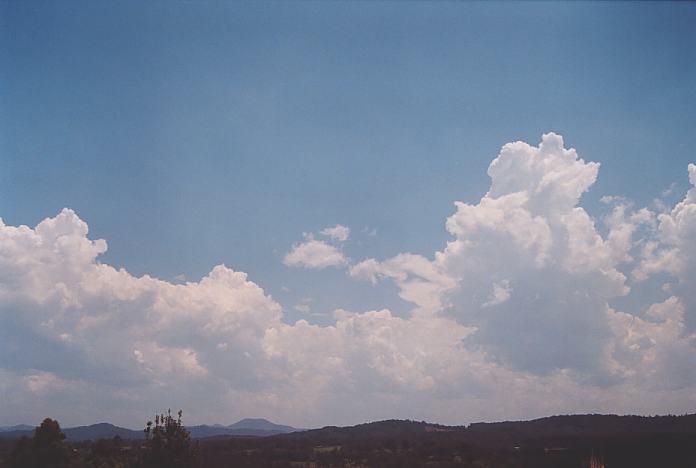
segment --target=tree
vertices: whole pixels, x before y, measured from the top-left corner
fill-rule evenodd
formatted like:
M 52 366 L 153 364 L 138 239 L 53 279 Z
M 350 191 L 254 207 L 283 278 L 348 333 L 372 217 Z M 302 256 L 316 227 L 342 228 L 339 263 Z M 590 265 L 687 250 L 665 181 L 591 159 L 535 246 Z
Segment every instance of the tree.
M 21 438 L 10 455 L 7 466 L 14 468 L 58 468 L 69 467 L 74 458 L 72 448 L 64 442 L 66 435 L 61 432 L 59 422 L 50 418 L 46 418 L 34 431 L 34 436 L 30 439 L 26 437 Z
M 110 439 L 99 439 L 95 442 L 91 444 L 87 458 L 88 466 L 96 468 L 122 468 L 129 466 L 126 454 L 122 449 L 122 439 L 117 435 Z
M 156 468 L 186 468 L 194 466 L 197 452 L 197 447 L 191 439 L 189 433 L 182 424 L 182 411 L 178 411 L 178 418 L 174 418 L 171 414 L 171 409 L 165 414 L 156 415 L 154 427 L 152 421 L 148 421 L 145 429 L 146 439 L 141 458 L 141 466 Z

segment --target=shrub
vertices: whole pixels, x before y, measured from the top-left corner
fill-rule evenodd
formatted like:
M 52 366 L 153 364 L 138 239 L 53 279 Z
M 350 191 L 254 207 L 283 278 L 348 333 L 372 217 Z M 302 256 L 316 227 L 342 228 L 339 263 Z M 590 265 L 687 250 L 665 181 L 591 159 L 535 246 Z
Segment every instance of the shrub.
M 186 468 L 194 466 L 197 452 L 197 447 L 191 439 L 189 433 L 182 424 L 182 411 L 178 411 L 178 418 L 174 418 L 169 409 L 167 414 L 156 415 L 154 427 L 152 421 L 148 421 L 145 429 L 146 437 L 145 444 L 142 449 L 141 466 L 150 468 Z

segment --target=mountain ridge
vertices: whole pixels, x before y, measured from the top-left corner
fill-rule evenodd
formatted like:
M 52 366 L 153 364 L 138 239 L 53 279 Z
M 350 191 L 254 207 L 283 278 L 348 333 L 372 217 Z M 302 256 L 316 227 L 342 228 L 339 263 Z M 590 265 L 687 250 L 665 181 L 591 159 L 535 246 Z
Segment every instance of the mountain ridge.
M 198 439 L 228 437 L 250 437 L 288 436 L 296 438 L 317 437 L 322 439 L 375 437 L 386 438 L 401 434 L 413 434 L 438 432 L 464 435 L 472 439 L 488 439 L 492 436 L 500 442 L 504 441 L 550 437 L 603 436 L 666 434 L 685 434 L 696 435 L 696 414 L 655 416 L 616 415 L 610 414 L 578 414 L 574 415 L 556 415 L 524 421 L 479 422 L 458 426 L 450 426 L 423 421 L 401 420 L 394 419 L 370 422 L 351 426 L 327 426 L 315 429 L 300 429 L 289 426 L 276 424 L 263 418 L 246 418 L 229 425 L 200 425 L 186 426 L 192 437 Z M 144 438 L 144 431 L 128 429 L 103 422 L 90 425 L 63 428 L 66 438 L 73 441 L 94 440 L 101 438 L 111 438 L 117 435 L 123 439 L 135 440 Z M 18 438 L 32 435 L 33 429 L 11 430 L 15 428 L 30 427 L 26 425 L 0 426 L 0 438 Z
M 34 426 L 29 425 L 25 424 L 16 424 L 18 425 L 4 426 L 0 426 L 0 433 L 4 432 L 8 432 L 26 430 L 33 430 Z
M 185 427 L 193 438 L 199 438 L 234 436 L 247 436 L 264 437 L 304 430 L 289 426 L 276 424 L 262 418 L 247 418 L 226 426 L 218 424 L 212 425 L 194 425 Z M 111 438 L 118 436 L 123 439 L 137 440 L 145 437 L 144 431 L 125 428 L 106 422 L 101 422 L 93 424 L 62 428 L 62 432 L 66 434 L 66 439 L 70 441 L 78 441 L 95 440 L 103 438 Z M 0 427 L 0 438 L 12 438 L 31 437 L 35 427 L 24 424 Z

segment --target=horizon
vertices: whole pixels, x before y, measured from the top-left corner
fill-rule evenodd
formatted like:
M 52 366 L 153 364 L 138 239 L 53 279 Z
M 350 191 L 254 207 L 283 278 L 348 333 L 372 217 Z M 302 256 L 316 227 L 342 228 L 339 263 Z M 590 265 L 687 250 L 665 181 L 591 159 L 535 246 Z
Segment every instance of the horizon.
M 87 425 L 96 418 L 130 429 L 164 408 L 182 408 L 186 426 L 259 418 L 294 427 L 343 426 L 397 418 L 448 425 L 531 419 L 563 414 L 688 414 L 696 405 L 696 68 L 696 3 L 400 3 L 228 2 L 122 3 L 0 2 L 0 83 L 0 374 L 1 426 L 10 426 L 53 417 L 64 427 Z
M 528 419 L 502 420 L 488 421 L 474 421 L 464 424 L 443 424 L 431 421 L 423 420 L 400 419 L 390 418 L 390 419 L 367 421 L 349 425 L 339 426 L 329 424 L 317 427 L 297 427 L 288 425 L 281 422 L 271 421 L 265 418 L 243 418 L 235 422 L 227 424 L 219 423 L 183 424 L 183 426 L 188 428 L 200 426 L 228 428 L 247 420 L 260 421 L 276 426 L 282 426 L 290 428 L 298 432 L 315 430 L 333 427 L 346 428 L 388 422 L 402 422 L 422 424 L 429 424 L 437 426 L 452 427 L 462 427 L 467 428 L 472 425 L 481 424 L 496 424 L 532 422 L 546 419 L 557 418 L 567 418 L 587 416 L 631 418 L 633 417 L 653 419 L 651 418 L 667 418 L 695 416 L 696 413 L 670 414 L 653 414 L 649 415 L 629 414 L 595 413 L 575 413 L 573 414 L 557 414 Z M 134 431 L 141 431 L 141 428 L 120 426 L 107 421 L 100 421 L 92 423 L 74 426 L 68 426 L 60 425 L 61 429 L 71 429 L 96 426 L 101 425 L 109 425 L 123 429 Z M 36 425 L 28 424 L 1 425 L 0 428 L 5 429 L 16 427 L 32 427 L 32 430 L 40 425 L 40 420 Z M 21 429 L 21 431 L 28 431 L 31 429 Z M 243 429 L 248 427 L 241 426 Z M 60 424 L 60 421 L 55 420 Z

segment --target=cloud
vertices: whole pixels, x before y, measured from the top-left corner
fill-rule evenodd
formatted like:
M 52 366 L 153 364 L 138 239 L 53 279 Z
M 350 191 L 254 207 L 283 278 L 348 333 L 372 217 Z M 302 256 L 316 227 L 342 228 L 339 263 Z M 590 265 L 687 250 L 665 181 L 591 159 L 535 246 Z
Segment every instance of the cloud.
M 630 377 L 650 389 L 670 390 L 696 387 L 696 374 L 693 370 L 693 363 L 696 358 L 696 334 L 686 330 L 685 321 L 685 308 L 681 299 L 672 296 L 660 303 L 652 304 L 647 310 L 644 318 L 616 311 L 609 311 L 609 320 L 616 337 L 611 349 L 612 364 L 620 368 L 621 373 Z
M 696 288 L 694 288 L 694 279 L 696 275 L 696 165 L 690 163 L 687 168 L 691 187 L 684 198 L 671 209 L 657 215 L 657 223 L 652 236 L 648 237 L 642 245 L 642 249 L 640 253 L 640 261 L 631 272 L 636 280 L 642 281 L 659 274 L 667 274 L 676 280 L 675 284 L 668 286 L 670 290 L 678 294 L 684 302 L 687 311 L 696 311 Z M 690 313 L 685 316 L 685 324 L 689 331 L 696 331 L 696 314 Z
M 175 387 L 210 374 L 228 380 L 228 385 L 237 388 L 253 388 L 258 385 L 258 380 L 242 356 L 244 352 L 262 353 L 261 339 L 268 327 L 280 321 L 281 308 L 244 274 L 219 265 L 198 282 L 175 284 L 147 276 L 136 277 L 95 260 L 107 248 L 103 240 L 89 241 L 87 226 L 72 210 L 65 209 L 58 216 L 44 220 L 35 228 L 0 225 L 0 368 L 26 372 L 40 371 L 70 382 L 88 381 L 98 385 L 120 388 L 157 386 L 167 381 L 166 387 Z M 228 343 L 227 357 L 222 361 L 216 343 Z
M 305 234 L 305 241 L 294 245 L 291 250 L 284 258 L 283 263 L 288 266 L 295 267 L 300 267 L 308 269 L 323 269 L 329 267 L 334 267 L 343 266 L 348 264 L 348 259 L 337 246 L 327 241 L 315 239 L 313 234 Z M 332 242 L 343 243 L 350 237 L 350 228 L 338 224 L 333 227 L 328 227 L 320 231 L 320 235 L 329 237 Z
M 477 331 L 469 339 L 496 360 L 515 370 L 539 376 L 562 371 L 599 385 L 628 378 L 625 369 L 618 368 L 607 353 L 618 338 L 612 320 L 610 300 L 630 294 L 630 285 L 622 269 L 632 258 L 640 244 L 634 237 L 654 225 L 654 215 L 644 208 L 636 211 L 618 199 L 605 199 L 616 206 L 605 222 L 608 232 L 604 238 L 596 227 L 595 221 L 579 204 L 580 198 L 596 180 L 599 164 L 582 160 L 573 149 L 566 149 L 561 136 L 552 133 L 544 135 L 538 148 L 523 142 L 507 143 L 490 165 L 491 188 L 477 204 L 455 202 L 455 212 L 446 221 L 446 229 L 453 237 L 442 250 L 434 252 L 431 258 L 410 254 L 401 254 L 386 260 L 367 259 L 350 268 L 351 276 L 376 282 L 382 277 L 396 282 L 401 297 L 428 314 L 449 316 L 465 326 L 475 327 Z M 671 218 L 662 215 L 660 229 L 664 236 L 673 231 Z M 668 263 L 662 255 L 656 254 L 661 263 Z M 671 271 L 681 268 L 673 265 Z
M 546 134 L 538 147 L 521 142 L 506 144 L 490 165 L 491 189 L 476 203 L 458 202 L 444 224 L 451 240 L 426 255 L 404 252 L 387 259 L 368 258 L 347 268 L 350 277 L 371 282 L 376 289 L 391 281 L 413 309 L 401 314 L 385 309 L 351 312 L 338 309 L 330 325 L 316 325 L 304 320 L 288 324 L 280 305 L 244 273 L 219 264 L 200 280 L 165 281 L 147 275 L 138 277 L 99 261 L 108 243 L 90 238 L 87 224 L 68 208 L 32 227 L 0 225 L 0 396 L 12 404 L 2 416 L 9 422 L 38 421 L 48 413 L 70 425 L 103 419 L 134 426 L 159 407 L 181 407 L 195 413 L 191 422 L 230 422 L 244 416 L 259 416 L 307 427 L 397 417 L 459 423 L 481 420 L 533 417 L 562 412 L 664 413 L 688 411 L 696 402 L 695 357 L 696 187 L 674 206 L 659 214 L 616 197 L 606 199 L 608 212 L 597 221 L 580 206 L 581 197 L 595 182 L 600 165 L 584 161 L 555 134 Z M 333 231 L 325 241 L 309 235 L 284 258 L 287 265 L 309 268 L 350 265 L 337 245 L 344 236 Z M 639 295 L 637 311 L 620 310 L 617 299 L 633 293 L 643 282 L 662 281 L 664 293 Z M 690 181 L 696 186 L 696 166 L 689 165 Z
M 349 261 L 338 248 L 323 241 L 314 239 L 310 237 L 305 242 L 294 245 L 290 252 L 284 258 L 283 263 L 288 266 L 295 267 L 302 267 L 308 269 L 323 269 L 329 267 L 343 266 Z
M 422 310 L 437 311 L 442 309 L 445 292 L 455 287 L 456 281 L 443 272 L 431 261 L 420 255 L 404 253 L 382 262 L 372 259 L 365 260 L 351 267 L 349 273 L 351 277 L 370 280 L 375 285 L 379 278 L 390 278 L 396 281 L 401 290 L 399 294 L 402 299 L 415 304 Z
M 311 307 L 312 299 L 310 298 L 303 298 L 302 301 L 294 306 L 294 309 L 301 313 L 308 314 L 311 312 Z
M 482 304 L 482 307 L 490 307 L 501 304 L 506 302 L 510 299 L 511 295 L 512 289 L 508 280 L 503 280 L 498 283 L 493 283 L 493 289 L 487 301 Z
M 333 227 L 328 227 L 320 231 L 320 234 L 327 236 L 339 242 L 344 242 L 349 239 L 350 234 L 350 230 L 348 227 L 338 224 Z

